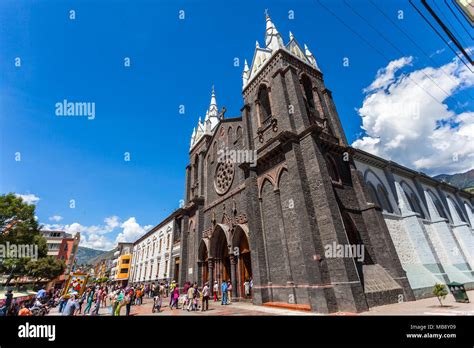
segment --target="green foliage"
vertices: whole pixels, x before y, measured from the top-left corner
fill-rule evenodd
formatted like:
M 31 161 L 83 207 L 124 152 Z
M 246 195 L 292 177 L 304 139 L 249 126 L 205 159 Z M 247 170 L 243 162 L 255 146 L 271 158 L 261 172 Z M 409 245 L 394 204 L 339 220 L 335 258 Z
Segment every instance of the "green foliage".
M 12 193 L 4 195 L 0 195 L 0 244 L 7 245 L 7 241 L 11 245 L 38 245 L 38 259 L 47 256 L 47 246 L 45 238 L 41 234 L 39 225 L 35 217 L 35 205 L 31 205 L 24 202 L 21 198 L 16 196 Z M 26 266 L 31 258 L 15 258 L 13 259 L 4 259 L 0 266 L 0 273 L 13 274 L 13 277 L 25 275 L 28 273 Z
M 441 306 L 443 306 L 442 302 L 448 294 L 448 292 L 445 285 L 443 284 L 435 284 L 433 290 L 433 294 L 438 298 L 438 302 L 439 300 Z
M 63 274 L 66 267 L 64 261 L 56 259 L 57 258 L 50 256 L 46 256 L 48 257 L 41 258 L 35 261 L 31 260 L 27 263 L 26 268 L 27 274 L 38 280 L 43 279 L 47 279 L 51 280 Z

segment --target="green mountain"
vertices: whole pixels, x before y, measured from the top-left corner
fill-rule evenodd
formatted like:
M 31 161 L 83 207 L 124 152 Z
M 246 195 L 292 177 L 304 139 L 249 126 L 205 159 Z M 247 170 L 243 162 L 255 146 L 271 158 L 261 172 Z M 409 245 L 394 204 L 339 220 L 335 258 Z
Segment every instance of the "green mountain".
M 450 175 L 446 174 L 439 175 L 433 177 L 436 179 L 442 181 L 470 192 L 474 193 L 474 168 L 464 173 L 459 173 Z
M 81 246 L 79 246 L 78 249 L 76 257 L 77 261 L 77 264 L 90 264 L 91 260 L 97 257 L 102 254 L 106 253 L 106 251 L 98 250 Z

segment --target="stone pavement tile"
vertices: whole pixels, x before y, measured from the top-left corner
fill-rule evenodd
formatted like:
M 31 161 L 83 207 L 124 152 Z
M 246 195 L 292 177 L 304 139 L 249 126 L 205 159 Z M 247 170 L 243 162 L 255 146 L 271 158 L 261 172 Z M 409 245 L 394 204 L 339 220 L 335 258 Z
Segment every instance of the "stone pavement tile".
M 471 316 L 474 315 L 474 303 L 472 302 L 474 299 L 474 291 L 468 291 L 467 294 L 471 301 L 470 303 L 456 303 L 453 296 L 451 293 L 446 296 L 445 300 L 442 301 L 444 306 L 441 307 L 436 297 L 427 298 L 414 301 L 399 303 L 371 308 L 368 312 L 359 313 L 362 315 L 454 315 L 467 315 Z

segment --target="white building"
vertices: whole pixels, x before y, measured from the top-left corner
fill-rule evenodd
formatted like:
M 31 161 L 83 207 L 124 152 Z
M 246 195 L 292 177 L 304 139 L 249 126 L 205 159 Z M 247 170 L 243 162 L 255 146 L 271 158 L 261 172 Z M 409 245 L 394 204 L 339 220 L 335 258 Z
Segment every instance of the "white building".
M 459 282 L 464 284 L 468 290 L 474 288 L 474 204 L 472 194 L 395 163 L 359 150 L 354 150 L 355 164 L 367 188 L 369 201 L 377 209 L 381 209 L 387 227 L 401 263 L 416 298 L 432 296 L 432 288 L 437 283 Z
M 144 282 L 172 280 L 172 269 L 173 255 L 177 253 L 173 251 L 173 246 L 179 251 L 179 245 L 175 242 L 174 238 L 176 226 L 175 217 L 175 212 L 148 232 L 134 243 L 133 249 L 131 273 L 130 281 L 133 283 Z

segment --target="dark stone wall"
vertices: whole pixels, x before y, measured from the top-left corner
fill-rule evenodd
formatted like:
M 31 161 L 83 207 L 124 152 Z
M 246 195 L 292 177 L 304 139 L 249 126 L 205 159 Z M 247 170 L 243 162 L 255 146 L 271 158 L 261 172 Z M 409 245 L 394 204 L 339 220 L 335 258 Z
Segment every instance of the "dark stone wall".
M 190 154 L 192 163 L 197 153 L 201 161 L 199 177 L 201 198 L 187 200 L 182 222 L 181 247 L 180 284 L 185 280 L 199 280 L 198 263 L 199 247 L 203 240 L 203 232 L 214 227 L 212 216 L 216 219 L 215 223 L 234 224 L 238 215 L 243 213 L 247 218 L 254 287 L 253 303 L 280 302 L 309 305 L 314 312 L 327 313 L 339 311 L 356 312 L 367 310 L 369 304 L 391 303 L 387 296 L 395 296 L 399 292 L 371 293 L 369 297 L 364 293 L 362 268 L 351 257 L 335 258 L 325 256 L 325 247 L 331 243 L 348 244 L 347 219 L 352 221 L 373 262 L 381 265 L 401 286 L 407 299 L 411 299 L 412 295 L 380 211 L 367 206 L 363 183 L 353 168 L 351 159 L 344 161 L 347 143 L 330 92 L 325 88 L 321 73 L 280 51 L 244 92 L 244 105 L 241 119 L 222 121 L 215 133 Z M 254 168 L 247 165 L 236 164 L 234 178 L 230 189 L 223 196 L 217 193 L 214 186 L 217 159 L 213 153 L 214 143 L 230 149 L 254 149 L 258 151 L 258 166 Z M 269 88 L 272 117 L 277 121 L 277 127 L 262 128 L 257 118 L 257 102 L 258 85 L 263 83 Z M 317 116 L 325 119 L 328 128 L 315 123 L 313 111 L 308 111 L 300 81 L 303 72 L 312 80 Z M 326 156 L 330 154 L 334 158 L 340 182 L 331 179 Z M 241 141 L 236 141 L 236 131 L 239 124 L 244 129 Z M 188 219 L 194 220 L 195 232 L 190 231 Z M 191 172 L 188 177 L 187 189 L 189 192 L 193 176 Z M 187 271 L 191 266 L 194 272 L 191 279 Z M 263 133 L 263 140 L 258 138 L 258 129 Z M 232 128 L 232 140 L 228 135 L 228 128 Z

